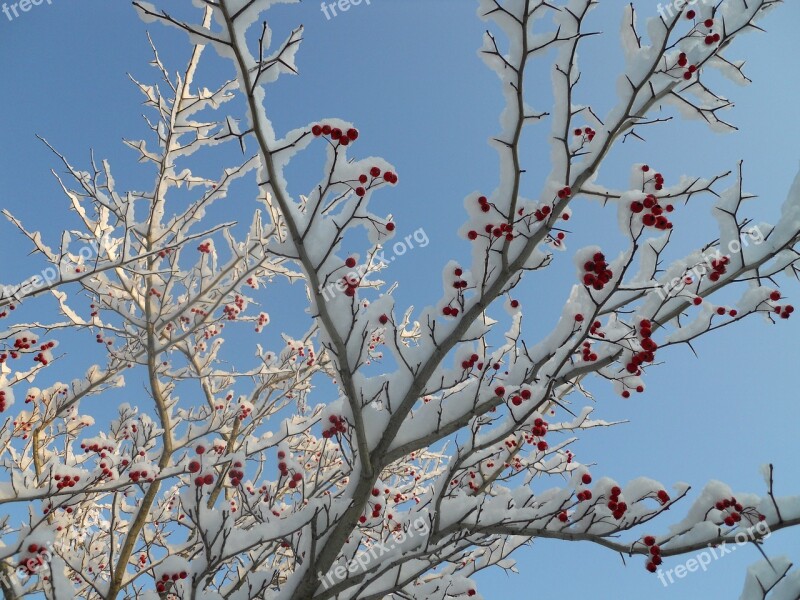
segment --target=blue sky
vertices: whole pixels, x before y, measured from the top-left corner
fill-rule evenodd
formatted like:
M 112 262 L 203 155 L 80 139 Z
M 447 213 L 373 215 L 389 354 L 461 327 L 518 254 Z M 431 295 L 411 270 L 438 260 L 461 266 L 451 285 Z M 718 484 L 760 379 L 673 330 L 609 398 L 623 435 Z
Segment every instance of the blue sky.
M 268 15 L 277 40 L 300 22 L 306 27 L 298 62 L 302 76 L 284 79 L 270 89 L 270 111 L 279 133 L 311 121 L 335 116 L 354 121 L 363 134 L 354 150 L 359 156 L 380 155 L 395 164 L 402 182 L 373 201 L 395 215 L 401 238 L 423 227 L 431 242 L 395 261 L 385 278 L 399 281 L 398 306 L 423 306 L 439 297 L 441 267 L 448 259 L 467 260 L 469 249 L 455 234 L 464 218 L 462 198 L 475 191 L 490 192 L 497 184 L 497 159 L 485 140 L 497 131 L 501 98 L 496 78 L 476 56 L 485 24 L 476 17 L 473 0 L 374 0 L 327 20 L 316 1 L 275 9 Z M 189 49 L 184 34 L 139 22 L 127 1 L 51 0 L 10 21 L 0 13 L 0 204 L 54 240 L 72 216 L 48 170 L 63 171 L 34 135 L 41 134 L 78 165 L 85 168 L 89 149 L 112 162 L 120 186 L 145 187 L 154 177 L 120 141 L 145 137 L 141 99 L 125 73 L 147 82 L 154 78 L 145 32 L 149 29 L 170 69 L 181 70 Z M 575 448 L 582 461 L 596 463 L 592 473 L 624 480 L 643 474 L 665 482 L 686 481 L 698 489 L 709 479 L 722 479 L 738 491 L 764 491 L 759 465 L 774 462 L 780 494 L 800 494 L 798 471 L 800 404 L 794 384 L 800 329 L 797 318 L 771 325 L 757 318 L 708 336 L 696 344 L 698 359 L 686 348 L 671 348 L 663 357 L 667 362 L 647 374 L 648 393 L 623 402 L 602 382 L 593 382 L 598 417 L 631 421 L 615 429 L 591 431 Z M 743 59 L 754 85 L 744 88 L 713 78 L 737 105 L 725 115 L 740 131 L 723 136 L 709 132 L 701 123 L 679 121 L 647 131 L 647 143 L 628 142 L 613 152 L 599 179 L 611 187 L 626 181 L 631 162 L 649 162 L 673 180 L 682 174 L 709 175 L 734 169 L 744 159 L 745 188 L 760 197 L 750 204 L 748 215 L 773 221 L 798 168 L 800 125 L 796 112 L 800 78 L 794 64 L 800 52 L 800 3 L 790 0 L 761 23 L 768 33 L 743 36 L 728 56 Z M 635 558 L 624 568 L 618 555 L 586 544 L 540 541 L 517 554 L 521 575 L 490 571 L 478 577 L 485 598 L 552 596 L 613 598 L 737 598 L 746 565 L 760 558 L 755 549 L 743 548 L 665 589 Z M 583 102 L 591 101 L 601 116 L 611 106 L 620 58 L 617 36 L 623 0 L 606 0 L 592 15 L 590 26 L 609 35 L 591 38 L 581 53 Z M 567 255 L 551 271 L 525 284 L 520 300 L 535 310 L 544 333 L 561 309 L 575 272 Z M 611 248 L 618 242 L 614 216 L 582 201 L 575 203 L 570 248 L 597 243 Z M 28 246 L 10 224 L 2 224 L 0 284 L 16 283 L 44 266 L 28 256 Z M 694 203 L 676 218 L 676 244 L 687 251 L 714 237 L 708 199 Z M 534 197 L 548 168 L 547 128 L 531 129 L 522 157 L 529 170 L 522 193 Z M 548 109 L 548 63 L 536 67 L 528 101 L 540 110 Z M 799 561 L 799 532 L 782 532 L 769 539 L 767 553 L 787 553 Z M 215 82 L 231 74 L 230 65 L 208 53 L 209 62 L 199 73 Z M 250 198 L 233 199 L 220 219 L 249 218 Z M 782 293 L 800 305 L 800 285 L 786 281 Z M 286 312 L 287 329 L 299 335 L 306 325 Z M 265 303 L 276 324 L 287 302 Z M 641 15 L 656 14 L 656 3 L 635 1 Z M 54 375 L 72 379 L 67 360 Z M 296 189 L 317 180 L 316 171 Z

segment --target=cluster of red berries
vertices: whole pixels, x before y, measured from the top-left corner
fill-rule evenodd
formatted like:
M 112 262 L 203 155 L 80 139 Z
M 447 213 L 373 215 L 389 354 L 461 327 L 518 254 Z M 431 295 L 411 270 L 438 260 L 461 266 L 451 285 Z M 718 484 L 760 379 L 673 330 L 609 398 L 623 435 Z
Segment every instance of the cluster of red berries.
M 75 486 L 80 480 L 80 476 L 76 475 L 64 475 L 56 474 L 53 478 L 57 483 L 56 487 L 60 490 L 64 488 L 71 488 Z
M 644 186 L 646 186 L 651 183 L 656 191 L 660 191 L 663 189 L 664 179 L 663 174 L 656 172 L 653 176 L 648 179 L 645 179 Z M 651 169 L 649 165 L 642 165 L 641 169 L 643 173 L 648 173 Z
M 766 516 L 760 513 L 751 507 L 744 507 L 738 502 L 734 496 L 733 497 L 715 502 L 715 508 L 723 513 L 721 524 L 723 523 L 730 527 L 741 521 L 744 516 L 752 525 L 756 522 L 765 520 Z
M 529 389 L 522 389 L 519 393 L 512 396 L 511 401 L 514 406 L 519 406 L 526 400 L 530 399 L 532 394 Z M 542 433 L 536 433 L 534 430 L 534 435 L 543 436 L 546 431 L 546 423 L 543 427 L 541 424 L 538 426 L 534 426 L 535 430 L 542 428 Z M 536 419 L 540 421 L 542 419 Z
M 590 127 L 586 127 L 582 129 L 578 128 L 574 130 L 574 136 L 585 136 L 588 141 L 591 142 L 597 132 Z
M 566 186 L 558 191 L 557 193 L 557 197 L 562 200 L 569 198 L 572 194 L 572 189 L 568 186 Z
M 235 320 L 240 312 L 244 309 L 244 298 L 237 294 L 236 293 L 233 304 L 228 304 L 223 307 L 223 312 L 227 320 Z
M 463 275 L 463 271 L 460 267 L 456 267 L 453 272 L 453 273 L 456 278 L 453 282 L 452 287 L 458 290 L 462 289 L 466 289 L 468 285 L 467 281 L 461 279 L 462 275 Z
M 327 439 L 333 437 L 339 433 L 345 433 L 347 430 L 347 426 L 344 418 L 336 415 L 331 415 L 329 418 L 329 422 L 332 423 L 330 427 L 322 432 L 323 438 Z
M 776 305 L 773 310 L 777 314 L 784 319 L 788 319 L 794 311 L 793 305 L 788 305 L 784 306 Z M 781 298 L 781 294 L 777 291 L 773 291 L 770 295 L 770 300 L 777 303 Z
M 734 309 L 729 310 L 724 307 L 719 307 L 716 309 L 716 313 L 721 316 L 726 314 L 727 313 L 728 314 L 732 317 L 736 317 L 738 313 L 738 311 Z
M 719 42 L 721 39 L 720 33 L 712 33 L 711 29 L 714 25 L 714 20 L 710 18 L 704 21 L 704 26 L 709 29 L 709 33 L 705 36 L 704 41 L 706 45 L 712 45 Z
M 381 513 L 384 507 L 381 503 L 375 502 L 374 504 L 370 504 L 372 507 L 372 517 L 377 518 L 381 516 Z M 373 488 L 372 493 L 372 497 L 378 497 L 382 494 L 378 488 Z M 366 515 L 359 516 L 359 523 L 364 524 L 367 519 Z
M 259 314 L 257 323 L 255 327 L 255 332 L 260 333 L 263 327 L 267 325 L 269 321 L 269 317 L 267 313 L 261 312 Z
M 612 511 L 613 517 L 618 520 L 622 519 L 628 507 L 624 501 L 620 501 L 621 489 L 617 486 L 613 486 L 610 491 L 609 497 L 607 503 L 608 509 Z
M 359 137 L 359 133 L 357 129 L 353 128 L 348 129 L 346 132 L 337 127 L 333 127 L 327 124 L 317 124 L 312 127 L 312 133 L 315 137 L 324 136 L 329 136 L 333 141 L 338 141 L 340 145 L 344 146 L 348 145 Z
M 45 356 L 43 352 L 39 352 L 33 358 L 34 362 L 38 362 L 44 366 L 46 366 L 49 362 L 49 361 Z
M 715 259 L 711 262 L 712 272 L 708 276 L 709 280 L 715 282 L 719 280 L 722 274 L 725 274 L 727 270 L 726 265 L 730 263 L 730 258 L 727 256 L 723 256 L 720 260 Z
M 676 63 L 678 67 L 684 68 L 686 69 L 683 74 L 683 78 L 686 80 L 690 80 L 698 69 L 696 65 L 688 65 L 688 59 L 686 53 L 680 53 Z
M 241 481 L 244 477 L 244 472 L 242 471 L 243 465 L 240 461 L 233 462 L 233 467 L 228 474 L 230 478 L 230 482 L 233 487 L 238 487 Z
M 645 536 L 642 540 L 645 546 L 649 548 L 649 559 L 646 565 L 646 569 L 652 573 L 657 572 L 658 566 L 662 564 L 661 550 L 653 536 Z
M 587 489 L 588 490 L 582 490 L 576 494 L 576 499 L 580 502 L 591 500 L 593 496 L 591 491 Z M 581 477 L 581 483 L 585 485 L 589 485 L 592 481 L 592 476 L 588 473 L 584 473 Z
M 641 373 L 640 366 L 644 363 L 653 362 L 655 358 L 655 353 L 658 347 L 657 343 L 651 338 L 652 332 L 652 325 L 649 320 L 643 319 L 639 325 L 638 335 L 640 339 L 640 344 L 643 350 L 633 355 L 630 362 L 626 365 L 626 369 L 629 373 L 637 375 Z
M 663 214 L 664 212 L 671 213 L 674 209 L 673 205 L 669 204 L 663 207 L 659 203 L 657 198 L 652 194 L 648 194 L 642 202 L 637 201 L 633 201 L 630 206 L 630 210 L 636 214 L 642 213 L 645 209 L 649 211 L 642 216 L 642 222 L 645 227 L 652 227 L 661 230 L 671 229 L 674 225 Z
M 46 546 L 33 543 L 27 547 L 28 557 L 20 560 L 18 565 L 18 569 L 23 570 L 25 574 L 29 576 L 33 575 L 43 567 L 49 560 L 50 554 Z
M 208 254 L 211 253 L 211 242 L 207 242 L 203 243 L 198 246 L 198 250 L 202 253 Z
M 303 475 L 298 472 L 294 472 L 291 476 L 288 482 L 288 487 L 292 489 L 296 488 L 303 479 Z M 279 463 L 279 468 L 281 472 L 281 477 L 288 477 L 290 476 L 288 468 L 285 462 Z
M 457 290 L 456 298 L 449 301 L 447 305 L 443 307 L 442 311 L 443 315 L 456 317 L 459 313 L 459 308 L 451 305 L 454 303 L 460 303 L 463 299 L 464 290 L 468 287 L 468 281 L 461 279 L 463 271 L 460 267 L 456 267 L 453 272 L 455 278 L 452 284 L 453 288 Z
M 598 355 L 591 350 L 591 342 L 585 341 L 582 348 L 582 357 L 585 362 L 593 362 L 598 359 Z
M 536 445 L 538 451 L 545 452 L 549 447 L 548 443 L 543 439 L 547 432 L 548 423 L 540 418 L 536 418 L 534 422 L 534 427 L 532 428 L 532 432 L 535 436 L 539 436 L 540 438 Z
M 165 593 L 167 585 L 170 581 L 175 582 L 181 579 L 185 579 L 188 577 L 188 573 L 185 571 L 181 571 L 177 573 L 168 574 L 170 573 L 164 573 L 156 584 L 156 589 L 158 593 Z
M 7 406 L 7 402 L 6 391 L 4 390 L 0 390 L 0 412 L 4 412 L 6 410 Z
M 138 470 L 130 470 L 129 476 L 132 482 L 137 483 L 141 480 L 148 482 L 153 482 L 155 477 L 145 469 Z
M 11 350 L 9 354 L 4 353 L 0 354 L 0 364 L 4 363 L 10 355 L 11 358 L 14 359 L 18 358 L 18 353 Z
M 487 198 L 483 195 L 478 197 L 478 203 L 480 207 L 483 212 L 490 212 L 491 208 L 491 206 Z
M 171 254 L 172 250 L 171 248 L 166 248 L 164 249 L 163 249 L 158 252 L 158 257 L 163 258 Z
M 114 341 L 110 340 L 105 340 L 105 339 L 101 333 L 97 333 L 99 334 L 96 334 L 96 343 L 103 344 L 112 345 Z
M 97 438 L 93 438 L 92 441 L 87 440 L 81 443 L 80 447 L 85 453 L 92 452 L 100 453 L 102 458 L 106 457 L 108 452 L 114 452 L 115 448 L 113 444 L 106 440 L 97 440 Z
M 398 178 L 396 174 L 390 171 L 382 172 L 379 167 L 372 167 L 369 172 L 369 176 L 373 177 L 373 181 L 382 176 L 384 181 L 393 185 L 398 182 Z M 355 188 L 355 192 L 357 196 L 361 197 L 365 196 L 368 188 L 364 188 L 363 185 Z M 358 179 L 359 183 L 363 184 L 367 184 L 369 180 L 368 174 L 361 174 Z
M 344 288 L 344 292 L 346 296 L 351 297 L 355 296 L 356 291 L 360 285 L 360 281 L 354 273 L 350 273 L 341 279 L 341 283 Z
M 201 487 L 204 485 L 212 485 L 214 482 L 214 476 L 210 473 L 204 474 L 206 475 L 196 477 L 194 481 L 196 487 Z
M 480 357 L 476 354 L 472 354 L 468 360 L 462 361 L 461 365 L 463 370 L 470 370 L 477 365 L 479 370 L 482 369 L 483 364 L 478 362 Z
M 486 233 L 491 235 L 494 238 L 503 238 L 507 241 L 511 241 L 514 239 L 513 226 L 505 222 L 502 222 L 497 225 L 487 224 L 485 228 Z
M 252 413 L 253 407 L 250 403 L 243 403 L 240 405 L 240 409 L 238 417 L 239 420 L 242 421 L 246 420 L 250 415 Z
M 444 306 L 442 310 L 443 315 L 447 316 L 451 316 L 453 317 L 457 316 L 460 312 L 458 308 L 450 306 L 450 304 Z
M 19 351 L 30 350 L 32 346 L 37 343 L 37 339 L 30 339 L 27 337 L 22 337 L 14 339 L 14 348 Z
M 594 255 L 592 260 L 588 261 L 584 264 L 584 271 L 586 272 L 583 277 L 583 282 L 586 286 L 590 286 L 599 291 L 603 289 L 613 276 L 612 271 L 607 268 L 608 266 L 603 253 L 597 251 Z
M 548 205 L 544 205 L 541 209 L 537 209 L 534 213 L 534 215 L 537 221 L 544 221 L 551 212 L 551 207 Z

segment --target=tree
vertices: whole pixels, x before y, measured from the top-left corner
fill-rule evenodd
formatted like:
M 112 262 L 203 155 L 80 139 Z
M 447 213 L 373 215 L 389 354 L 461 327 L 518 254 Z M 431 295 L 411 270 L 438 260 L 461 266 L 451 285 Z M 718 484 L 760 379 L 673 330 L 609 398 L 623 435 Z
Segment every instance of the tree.
M 730 189 L 719 190 L 724 176 L 686 176 L 673 184 L 645 163 L 632 164 L 629 189 L 612 190 L 599 183 L 599 169 L 614 145 L 670 118 L 660 109 L 669 105 L 718 129 L 730 127 L 719 115 L 730 103 L 710 88 L 704 73 L 712 69 L 746 82 L 741 64 L 723 55 L 777 0 L 724 0 L 717 5 L 674 6 L 648 21 L 646 38 L 639 33 L 634 7 L 625 7 L 623 37 L 626 60 L 618 104 L 601 119 L 590 105 L 580 105 L 577 50 L 592 33 L 583 26 L 593 1 L 480 0 L 478 14 L 506 37 L 487 32 L 481 54 L 500 79 L 506 104 L 493 145 L 500 157 L 500 185 L 493 193 L 469 195 L 461 234 L 472 246 L 472 259 L 445 265 L 441 301 L 421 311 L 399 307 L 378 279 L 395 222 L 369 211 L 371 196 L 400 183 L 394 167 L 383 159 L 358 157 L 355 125 L 339 119 L 314 120 L 278 136 L 267 112 L 266 89 L 282 75 L 293 73 L 303 30 L 293 30 L 278 44 L 261 16 L 278 1 L 205 0 L 200 21 L 183 21 L 156 6 L 135 0 L 140 16 L 184 30 L 195 45 L 186 69 L 175 78 L 153 48 L 160 86 L 135 82 L 151 112 L 151 141 L 126 142 L 157 174 L 152 190 L 119 192 L 107 162 L 80 171 L 54 149 L 72 181 L 60 184 L 86 230 L 64 233 L 58 252 L 7 212 L 50 267 L 3 296 L 4 314 L 48 291 L 64 319 L 12 324 L 5 333 L 0 411 L 9 415 L 0 434 L 0 503 L 12 507 L 3 521 L 2 590 L 7 599 L 41 591 L 51 598 L 480 598 L 470 575 L 491 566 L 514 568 L 510 553 L 533 538 L 584 540 L 635 556 L 653 573 L 670 557 L 745 538 L 754 542 L 799 522 L 798 499 L 775 497 L 769 468 L 766 496 L 737 495 L 721 483 L 710 483 L 680 521 L 660 536 L 642 529 L 688 494 L 644 477 L 624 484 L 594 474 L 571 454 L 569 433 L 611 425 L 571 406 L 591 385 L 627 397 L 644 391 L 646 373 L 663 351 L 754 315 L 787 320 L 793 311 L 776 286 L 782 271 L 796 276 L 800 235 L 800 177 L 796 180 L 775 226 L 745 218 L 741 164 Z M 597 245 L 574 252 L 576 276 L 559 322 L 539 341 L 526 340 L 517 285 L 547 269 L 566 268 L 555 257 L 566 245 L 565 221 L 591 199 L 617 213 L 625 249 L 613 257 Z M 255 300 L 284 281 L 305 285 L 312 327 L 279 349 L 265 350 L 252 337 L 270 322 Z M 668 263 L 673 213 L 698 196 L 714 197 L 719 230 L 704 247 Z M 73 382 L 26 388 L 57 360 L 57 337 L 89 334 L 107 357 Z M 526 128 L 550 123 L 552 169 L 536 198 L 522 198 L 522 141 Z M 745 581 L 745 599 L 797 597 L 800 581 L 786 558 L 756 564 Z M 251 178 L 259 206 L 244 229 L 210 216 L 237 181 Z M 552 109 L 539 113 L 525 102 L 526 71 L 555 50 Z M 326 149 L 323 176 L 302 195 L 289 193 L 289 163 L 314 145 Z M 109 398 L 140 379 L 148 402 L 118 404 L 115 418 L 98 427 L 86 409 L 93 397 Z M 194 82 L 206 44 L 233 63 L 235 76 L 211 90 Z M 194 160 L 200 150 L 218 152 L 222 166 L 213 174 Z M 10 513 L 29 505 L 27 524 L 15 532 Z M 715 304 L 722 291 L 741 294 L 735 307 Z M 237 346 L 235 365 L 224 353 L 223 339 Z M 312 388 L 337 398 L 311 402 Z M 549 31 L 533 29 L 540 18 L 553 21 Z

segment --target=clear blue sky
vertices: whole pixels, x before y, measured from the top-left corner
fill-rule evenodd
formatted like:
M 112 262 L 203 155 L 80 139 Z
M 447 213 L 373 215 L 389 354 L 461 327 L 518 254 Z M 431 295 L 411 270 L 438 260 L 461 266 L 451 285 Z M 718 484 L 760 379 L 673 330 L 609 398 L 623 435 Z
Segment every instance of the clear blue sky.
M 302 77 L 285 79 L 270 88 L 272 116 L 279 132 L 329 115 L 354 121 L 363 134 L 354 151 L 359 155 L 382 155 L 397 166 L 402 185 L 374 200 L 395 216 L 401 238 L 422 226 L 431 242 L 393 263 L 386 278 L 399 281 L 398 306 L 423 306 L 439 297 L 441 265 L 450 259 L 467 260 L 469 247 L 455 235 L 464 218 L 461 199 L 475 190 L 490 192 L 496 184 L 497 160 L 485 139 L 497 131 L 501 99 L 496 79 L 476 56 L 485 24 L 475 17 L 476 2 L 469 0 L 372 0 L 328 21 L 314 1 L 271 10 L 271 25 L 278 39 L 300 22 L 307 27 L 298 60 Z M 599 417 L 632 421 L 615 429 L 590 432 L 575 448 L 581 461 L 597 463 L 592 472 L 622 481 L 643 474 L 665 482 L 687 481 L 699 490 L 708 479 L 722 479 L 738 491 L 764 492 L 758 466 L 770 461 L 776 464 L 779 493 L 800 494 L 798 470 L 800 407 L 795 382 L 800 326 L 799 316 L 774 326 L 756 319 L 706 337 L 695 346 L 699 359 L 686 349 L 669 349 L 665 364 L 647 373 L 648 393 L 623 402 L 603 382 L 592 382 Z M 154 178 L 121 143 L 122 138 L 145 138 L 140 97 L 126 76 L 126 71 L 146 82 L 154 79 L 144 26 L 125 0 L 51 0 L 10 21 L 0 12 L 0 145 L 0 204 L 54 240 L 71 216 L 48 169 L 63 170 L 34 136 L 40 133 L 83 168 L 90 148 L 112 162 L 120 186 L 144 187 Z M 630 162 L 648 162 L 673 179 L 682 174 L 710 175 L 735 168 L 739 159 L 745 160 L 745 189 L 759 195 L 748 215 L 773 221 L 800 162 L 800 121 L 797 117 L 800 2 L 790 0 L 761 23 L 770 33 L 744 36 L 728 56 L 745 59 L 754 85 L 744 89 L 721 81 L 721 90 L 737 103 L 727 116 L 741 131 L 721 137 L 706 130 L 699 122 L 677 122 L 647 132 L 648 144 L 629 142 L 614 151 L 600 177 L 610 187 L 626 180 Z M 666 589 L 635 558 L 624 568 L 618 555 L 588 545 L 540 541 L 516 554 L 522 574 L 514 576 L 491 570 L 478 577 L 485 598 L 515 597 L 697 599 L 738 597 L 746 565 L 760 558 L 755 549 L 741 549 Z M 609 35 L 593 38 L 581 52 L 584 97 L 603 115 L 611 105 L 619 58 L 617 35 L 624 0 L 607 0 L 592 14 L 591 26 Z M 571 261 L 563 261 L 527 287 L 521 301 L 537 310 L 545 325 L 559 312 L 574 277 Z M 572 249 L 591 243 L 615 245 L 615 217 L 579 200 L 574 207 Z M 1 284 L 17 283 L 43 266 L 27 256 L 28 245 L 7 223 L 0 228 Z M 714 237 L 708 199 L 696 203 L 676 218 L 676 239 L 687 251 Z M 531 174 L 524 194 L 534 196 L 550 155 L 541 130 L 533 130 L 522 157 Z M 148 26 L 171 70 L 181 70 L 188 51 L 186 36 L 154 24 Z M 800 560 L 800 532 L 785 532 L 771 537 L 766 551 Z M 247 218 L 253 206 L 249 197 L 232 201 L 224 218 Z M 546 111 L 548 75 L 530 89 L 532 105 Z M 214 57 L 202 72 L 217 81 L 231 66 Z M 800 306 L 800 285 L 786 281 L 782 291 Z M 656 2 L 635 1 L 642 15 L 655 14 Z M 306 328 L 299 316 L 285 327 L 297 335 Z M 275 324 L 285 308 L 266 302 Z M 78 375 L 61 366 L 57 375 L 67 380 Z M 315 172 L 298 189 L 317 179 Z

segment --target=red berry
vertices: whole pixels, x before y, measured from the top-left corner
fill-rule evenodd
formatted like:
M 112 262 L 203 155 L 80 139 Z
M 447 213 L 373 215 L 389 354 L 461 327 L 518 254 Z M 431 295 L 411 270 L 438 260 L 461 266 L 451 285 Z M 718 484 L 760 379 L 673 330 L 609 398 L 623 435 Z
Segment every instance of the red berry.
M 355 258 L 351 257 L 348 257 L 345 262 L 345 263 L 348 268 L 352 268 L 356 266 L 356 262 Z
M 587 485 L 591 483 L 592 482 L 592 478 L 590 474 L 586 473 L 584 474 L 583 474 L 581 479 L 583 484 Z
M 689 10 L 686 14 L 686 18 L 692 20 L 690 19 L 694 19 L 696 15 L 696 12 L 693 10 Z

